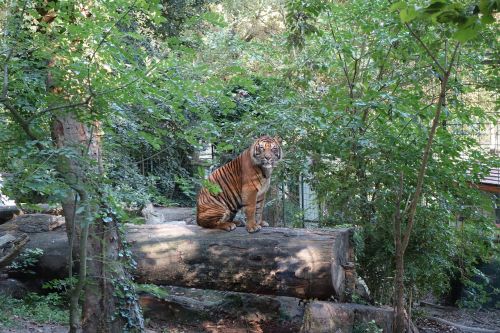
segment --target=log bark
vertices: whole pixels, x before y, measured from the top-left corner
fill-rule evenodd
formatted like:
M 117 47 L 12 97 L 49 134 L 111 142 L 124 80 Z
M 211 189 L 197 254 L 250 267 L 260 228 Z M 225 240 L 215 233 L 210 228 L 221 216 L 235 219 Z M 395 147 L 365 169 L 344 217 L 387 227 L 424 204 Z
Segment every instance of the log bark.
M 5 267 L 10 264 L 21 251 L 27 243 L 28 243 L 29 239 L 28 235 L 23 233 L 19 235 L 14 236 L 10 234 L 5 234 L 0 237 L 0 269 Z
M 189 323 L 193 331 L 214 332 L 253 332 L 294 333 L 299 332 L 303 319 L 305 304 L 296 298 L 284 296 L 267 296 L 236 292 L 227 292 L 167 286 L 162 288 L 166 294 L 161 296 L 141 292 L 140 301 L 145 317 L 156 322 L 167 322 L 176 326 L 181 326 Z
M 180 325 L 187 323 L 210 332 L 267 332 L 271 333 L 282 332 L 300 332 L 307 333 L 368 331 L 368 325 L 376 325 L 386 333 L 392 333 L 393 309 L 346 303 L 336 303 L 320 301 L 303 301 L 297 298 L 282 296 L 272 296 L 235 292 L 227 292 L 167 286 L 154 291 L 155 295 L 143 291 L 140 296 L 140 301 L 146 317 L 154 321 L 165 321 L 171 324 Z
M 205 229 L 189 225 L 164 225 L 128 225 L 127 239 L 131 243 L 133 256 L 137 262 L 137 268 L 134 274 L 138 282 L 256 293 L 322 299 L 335 298 L 342 301 L 354 290 L 355 280 L 353 260 L 353 249 L 350 240 L 351 229 L 313 230 L 278 228 L 266 228 L 255 234 L 248 234 L 243 227 L 231 232 Z M 57 266 L 61 269 L 68 266 L 63 248 L 67 246 L 67 241 L 55 232 L 29 235 L 32 239 L 29 246 L 41 248 L 52 255 L 62 251 L 59 257 L 46 260 L 42 256 L 39 270 L 47 273 L 49 262 L 57 261 Z
M 313 332 L 318 333 L 341 332 L 352 332 L 354 327 L 365 330 L 368 323 L 372 322 L 385 333 L 391 333 L 393 330 L 393 310 L 389 308 L 380 308 L 358 304 L 335 303 L 318 301 L 315 301 L 308 304 L 306 308 L 300 333 L 306 333 Z

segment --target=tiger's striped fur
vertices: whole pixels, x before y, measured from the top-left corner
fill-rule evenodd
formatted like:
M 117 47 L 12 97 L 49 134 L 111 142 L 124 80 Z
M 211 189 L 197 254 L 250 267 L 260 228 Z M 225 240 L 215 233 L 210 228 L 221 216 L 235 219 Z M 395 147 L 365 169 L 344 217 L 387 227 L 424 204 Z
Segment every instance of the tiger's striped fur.
M 216 195 L 211 194 L 205 187 L 200 190 L 197 200 L 197 222 L 201 227 L 231 231 L 244 223 L 234 220 L 237 211 L 242 209 L 245 214 L 247 231 L 251 233 L 260 230 L 262 226 L 269 226 L 266 222 L 261 220 L 265 199 L 265 195 L 269 187 L 272 170 L 282 157 L 282 151 L 278 139 L 264 136 L 258 139 L 247 149 L 233 160 L 214 171 L 209 177 L 209 181 L 220 186 L 222 192 Z

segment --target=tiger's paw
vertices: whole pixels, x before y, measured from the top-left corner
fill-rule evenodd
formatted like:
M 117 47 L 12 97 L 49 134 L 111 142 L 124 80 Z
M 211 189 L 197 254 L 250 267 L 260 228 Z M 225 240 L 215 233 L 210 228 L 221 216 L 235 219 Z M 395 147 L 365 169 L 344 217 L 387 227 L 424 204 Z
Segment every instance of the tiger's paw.
M 228 231 L 228 232 L 233 230 L 236 229 L 236 224 L 231 222 L 224 222 L 219 224 L 218 228 L 223 230 Z
M 262 228 L 261 226 L 257 224 L 253 224 L 253 225 L 248 224 L 247 223 L 246 228 L 249 233 L 253 233 L 257 232 Z
M 262 222 L 261 220 L 260 224 L 259 222 L 260 226 L 265 227 L 269 227 L 269 223 L 263 220 Z

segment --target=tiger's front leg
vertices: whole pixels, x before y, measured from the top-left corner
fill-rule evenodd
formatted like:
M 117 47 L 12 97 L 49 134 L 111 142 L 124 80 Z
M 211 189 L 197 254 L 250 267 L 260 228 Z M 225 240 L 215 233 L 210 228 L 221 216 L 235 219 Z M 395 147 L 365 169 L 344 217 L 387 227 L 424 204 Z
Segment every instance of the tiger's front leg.
M 257 197 L 256 204 L 256 214 L 255 212 L 256 219 L 256 223 L 261 226 L 263 227 L 267 227 L 270 225 L 265 221 L 263 219 L 263 210 L 265 203 L 265 197 L 266 197 L 265 193 Z
M 262 228 L 261 227 L 256 221 L 256 209 L 257 193 L 255 192 L 251 192 L 253 193 L 248 194 L 244 200 L 244 210 L 246 218 L 246 228 L 249 233 L 253 233 L 258 231 Z

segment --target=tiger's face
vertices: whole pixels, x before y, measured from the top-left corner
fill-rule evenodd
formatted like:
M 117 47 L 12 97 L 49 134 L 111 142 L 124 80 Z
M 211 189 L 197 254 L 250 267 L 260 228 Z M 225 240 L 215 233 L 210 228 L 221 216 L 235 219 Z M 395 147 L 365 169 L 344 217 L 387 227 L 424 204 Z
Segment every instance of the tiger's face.
M 265 169 L 271 169 L 275 167 L 277 163 L 282 157 L 282 151 L 281 146 L 277 138 L 273 138 L 268 136 L 264 136 L 257 139 L 253 144 L 252 149 L 252 157 L 254 164 L 259 166 Z

